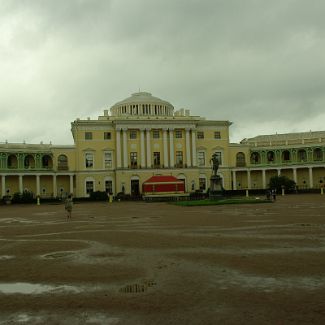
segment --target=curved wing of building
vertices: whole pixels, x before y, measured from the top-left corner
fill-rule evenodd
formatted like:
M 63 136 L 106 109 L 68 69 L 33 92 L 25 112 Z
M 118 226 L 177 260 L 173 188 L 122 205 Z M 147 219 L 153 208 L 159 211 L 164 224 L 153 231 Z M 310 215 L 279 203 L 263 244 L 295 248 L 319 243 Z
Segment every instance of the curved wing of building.
M 265 135 L 243 140 L 238 144 L 229 143 L 229 129 L 232 122 L 221 120 L 208 120 L 203 117 L 191 115 L 188 109 L 175 110 L 173 104 L 154 96 L 147 92 L 138 92 L 114 104 L 96 119 L 77 119 L 70 124 L 75 145 L 67 146 L 56 145 L 0 143 L 0 196 L 10 195 L 27 190 L 37 195 L 47 197 L 66 196 L 69 192 L 78 197 L 86 197 L 95 191 L 105 191 L 115 195 L 120 192 L 134 196 L 142 194 L 144 183 L 153 176 L 172 176 L 183 182 L 186 193 L 198 191 L 203 193 L 208 190 L 212 173 L 211 157 L 215 154 L 219 161 L 218 173 L 226 190 L 253 189 L 266 189 L 271 176 L 285 175 L 292 179 L 302 188 L 321 188 L 325 180 L 324 168 L 325 131 L 284 134 Z

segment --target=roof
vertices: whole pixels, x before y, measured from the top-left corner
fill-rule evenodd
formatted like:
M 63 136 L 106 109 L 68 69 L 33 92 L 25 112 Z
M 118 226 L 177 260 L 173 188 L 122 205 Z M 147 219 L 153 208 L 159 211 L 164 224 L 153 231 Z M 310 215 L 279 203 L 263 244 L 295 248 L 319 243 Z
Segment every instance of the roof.
M 129 97 L 119 102 L 115 103 L 112 107 L 112 108 L 120 105 L 137 104 L 149 104 L 166 105 L 172 108 L 174 107 L 168 102 L 159 98 L 152 96 L 151 93 L 145 92 L 138 92 L 133 94 Z
M 256 136 L 251 138 L 247 138 L 242 140 L 241 143 L 245 144 L 246 143 L 252 142 L 271 141 L 277 141 L 281 140 L 283 141 L 287 140 L 306 139 L 313 139 L 324 138 L 325 136 L 325 131 L 308 131 L 310 132 L 289 133 L 281 134 L 261 135 Z
M 144 184 L 148 184 L 149 183 L 153 184 L 174 183 L 183 183 L 182 181 L 173 176 L 167 175 L 155 175 L 157 176 L 153 176 L 144 182 Z

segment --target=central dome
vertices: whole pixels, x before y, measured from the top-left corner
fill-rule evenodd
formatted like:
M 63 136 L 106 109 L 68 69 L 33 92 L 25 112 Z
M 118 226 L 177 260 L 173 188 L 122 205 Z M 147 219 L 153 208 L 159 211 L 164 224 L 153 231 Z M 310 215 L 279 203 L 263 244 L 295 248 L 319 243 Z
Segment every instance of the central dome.
M 151 95 L 151 93 L 145 92 L 138 92 L 133 94 L 129 97 L 113 105 L 110 110 L 112 116 L 131 115 L 170 116 L 172 116 L 174 108 L 169 102 L 165 101 Z

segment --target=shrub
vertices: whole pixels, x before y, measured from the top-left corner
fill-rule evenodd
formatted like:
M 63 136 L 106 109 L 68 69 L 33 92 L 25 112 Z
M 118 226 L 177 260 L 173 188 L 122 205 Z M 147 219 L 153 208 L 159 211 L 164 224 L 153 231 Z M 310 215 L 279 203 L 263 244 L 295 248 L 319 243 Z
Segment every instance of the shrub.
M 274 176 L 270 178 L 269 186 L 271 189 L 275 189 L 278 191 L 276 192 L 281 192 L 282 188 L 284 188 L 286 192 L 290 192 L 294 191 L 296 187 L 296 183 L 292 180 L 285 176 Z
M 35 201 L 33 192 L 25 190 L 22 193 L 18 192 L 14 193 L 12 200 L 13 203 L 34 203 Z
M 108 196 L 106 192 L 104 191 L 94 191 L 96 192 L 91 192 L 90 195 L 90 200 L 95 201 L 106 201 L 108 200 Z

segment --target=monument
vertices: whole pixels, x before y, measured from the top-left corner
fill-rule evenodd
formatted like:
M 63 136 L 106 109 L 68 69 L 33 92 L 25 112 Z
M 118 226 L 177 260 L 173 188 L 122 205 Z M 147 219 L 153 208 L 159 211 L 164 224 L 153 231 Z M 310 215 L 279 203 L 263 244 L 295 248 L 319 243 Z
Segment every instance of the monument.
M 209 198 L 212 199 L 217 199 L 223 196 L 222 178 L 217 174 L 217 173 L 219 166 L 219 161 L 218 157 L 216 153 L 214 153 L 211 158 L 210 162 L 212 166 L 212 174 L 210 178 L 210 185 Z

